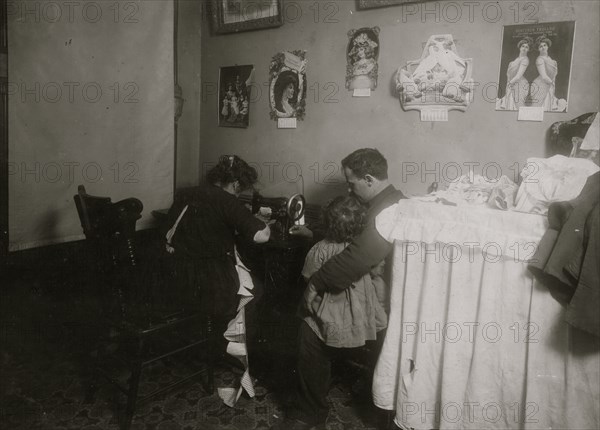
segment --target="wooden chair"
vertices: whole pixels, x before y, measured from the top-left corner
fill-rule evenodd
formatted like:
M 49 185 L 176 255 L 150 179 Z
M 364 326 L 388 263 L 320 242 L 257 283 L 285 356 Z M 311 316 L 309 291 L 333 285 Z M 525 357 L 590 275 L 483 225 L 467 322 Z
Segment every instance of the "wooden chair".
M 168 253 L 145 253 L 146 260 L 137 256 L 135 230 L 136 221 L 140 218 L 143 206 L 139 199 L 131 198 L 112 203 L 110 198 L 87 195 L 84 186 L 80 185 L 74 199 L 88 246 L 90 262 L 90 280 L 98 286 L 102 303 L 99 330 L 104 335 L 99 337 L 98 346 L 88 400 L 92 398 L 97 388 L 98 376 L 102 374 L 128 397 L 120 428 L 127 430 L 130 426 L 137 403 L 173 388 L 199 375 L 204 375 L 203 386 L 208 393 L 213 393 L 213 362 L 214 340 L 211 320 L 183 303 L 165 307 L 163 297 L 153 298 L 158 292 L 177 287 L 169 284 L 172 272 L 165 262 L 169 257 Z M 193 372 L 142 396 L 138 393 L 143 369 L 162 360 L 174 361 L 187 355 L 188 360 L 193 355 Z M 116 361 L 124 364 L 130 375 L 125 384 L 113 375 L 116 367 L 108 364 Z M 156 248 L 163 246 L 163 241 L 157 241 Z

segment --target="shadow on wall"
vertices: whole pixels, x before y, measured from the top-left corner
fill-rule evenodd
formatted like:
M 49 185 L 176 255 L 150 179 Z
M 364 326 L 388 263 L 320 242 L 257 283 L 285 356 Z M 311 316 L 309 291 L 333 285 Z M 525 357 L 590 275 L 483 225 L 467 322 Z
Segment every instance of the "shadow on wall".
M 39 223 L 35 226 L 35 231 L 38 232 L 40 240 L 51 240 L 60 237 L 57 227 L 59 220 L 59 211 L 56 209 L 48 209 L 44 214 Z
M 293 182 L 287 181 L 283 181 L 273 184 L 257 184 L 256 188 L 263 197 L 288 197 L 298 193 L 304 194 L 306 197 L 307 191 L 310 196 L 310 201 L 307 203 L 316 204 L 322 204 L 331 199 L 337 196 L 347 194 L 347 187 L 341 178 L 336 178 L 335 182 L 323 184 L 308 184 L 313 179 L 306 177 L 304 185 L 301 180 Z

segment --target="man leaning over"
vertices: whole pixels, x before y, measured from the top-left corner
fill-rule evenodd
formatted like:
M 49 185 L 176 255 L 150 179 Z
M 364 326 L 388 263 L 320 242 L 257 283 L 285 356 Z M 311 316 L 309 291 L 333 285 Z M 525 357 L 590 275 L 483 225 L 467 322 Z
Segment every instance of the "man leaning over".
M 375 224 L 376 216 L 383 210 L 405 197 L 402 193 L 389 183 L 387 161 L 377 149 L 363 148 L 355 151 L 342 160 L 343 171 L 348 185 L 349 191 L 368 207 L 366 228 L 343 251 L 326 262 L 311 278 L 303 300 L 308 309 L 317 294 L 327 291 L 332 292 L 340 292 L 350 287 L 352 283 L 368 273 L 391 253 L 392 245 L 377 232 Z M 320 340 L 307 323 L 302 322 L 299 333 L 299 352 L 297 365 L 298 383 L 293 404 L 285 419 L 271 429 L 306 430 L 314 428 L 324 428 L 329 410 L 327 399 L 331 377 L 331 356 L 335 351 Z

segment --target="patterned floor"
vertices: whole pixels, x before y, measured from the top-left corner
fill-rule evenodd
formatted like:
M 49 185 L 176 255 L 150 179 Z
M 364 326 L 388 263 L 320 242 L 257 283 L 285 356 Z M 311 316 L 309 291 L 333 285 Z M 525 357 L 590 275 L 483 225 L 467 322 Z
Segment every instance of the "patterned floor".
M 7 287 L 3 286 L 0 317 L 2 353 L 0 359 L 0 429 L 44 430 L 81 429 L 88 430 L 119 429 L 116 417 L 122 411 L 123 397 L 108 385 L 101 386 L 91 404 L 85 401 L 85 364 L 89 358 L 90 344 L 84 322 L 86 314 L 95 304 L 77 295 L 73 290 L 49 293 L 43 282 L 32 278 L 13 282 Z M 266 429 L 283 416 L 282 412 L 294 381 L 293 356 L 289 354 L 271 354 L 269 358 L 260 361 L 256 367 L 256 395 L 253 399 L 243 396 L 234 408 L 225 407 L 216 394 L 206 395 L 199 381 L 190 383 L 178 389 L 139 406 L 133 419 L 132 430 L 198 430 L 237 430 Z M 327 426 L 330 430 L 353 429 L 375 429 L 378 416 L 369 399 L 369 384 L 363 373 L 351 367 L 342 367 L 336 373 L 336 379 L 330 394 L 331 411 Z M 144 391 L 166 382 L 182 370 L 178 368 L 170 369 L 160 365 L 148 370 L 140 390 Z M 216 371 L 216 386 L 235 386 L 241 372 L 230 366 L 222 366 Z

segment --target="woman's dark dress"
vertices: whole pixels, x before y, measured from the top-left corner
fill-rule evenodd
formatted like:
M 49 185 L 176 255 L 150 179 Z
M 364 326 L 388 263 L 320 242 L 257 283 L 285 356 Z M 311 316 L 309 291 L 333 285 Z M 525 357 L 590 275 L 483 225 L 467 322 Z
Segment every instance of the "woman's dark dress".
M 195 308 L 222 321 L 227 321 L 235 315 L 238 302 L 237 292 L 239 287 L 239 280 L 235 267 L 235 255 L 234 246 L 237 233 L 247 240 L 252 241 L 255 234 L 265 228 L 265 224 L 252 215 L 242 202 L 219 187 L 208 185 L 199 188 L 186 198 L 175 202 L 169 212 L 169 229 L 187 204 L 188 209 L 179 223 L 171 242 L 175 250 L 177 281 L 190 306 Z

